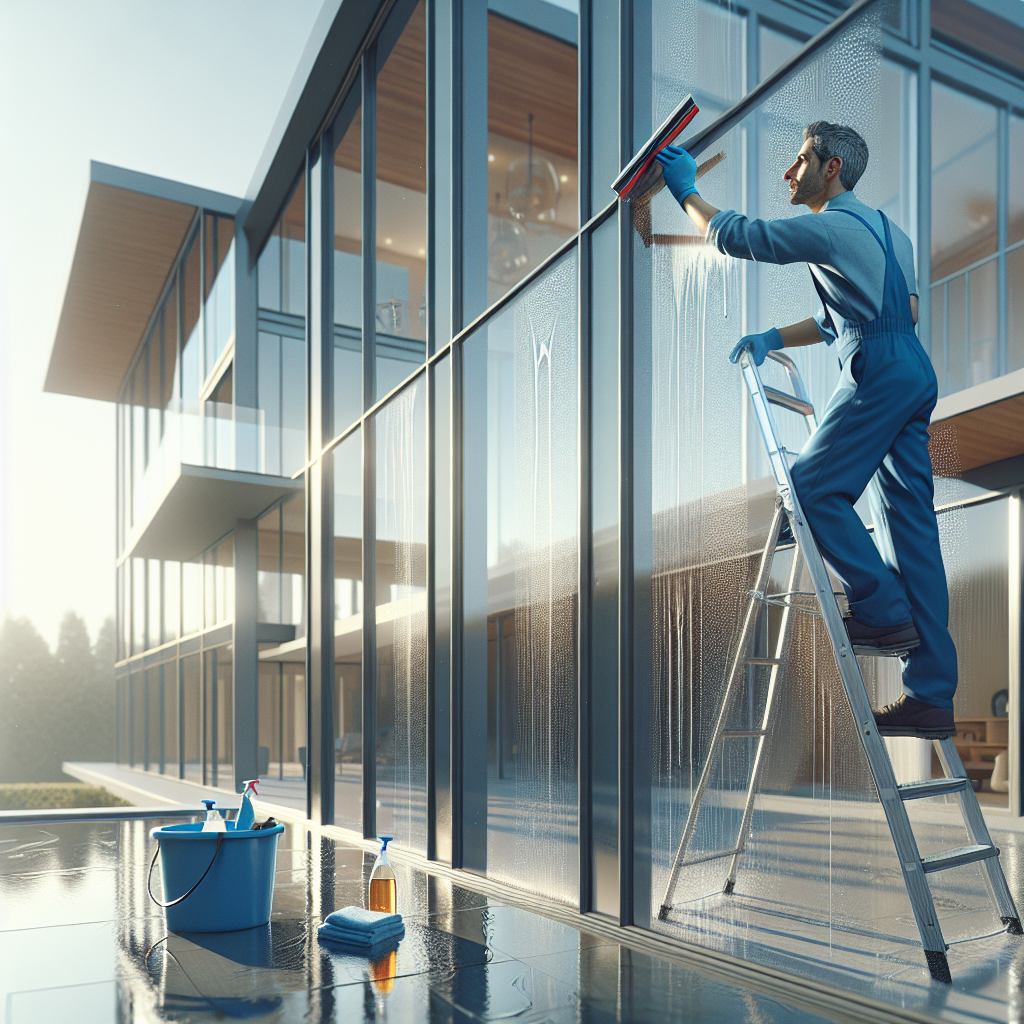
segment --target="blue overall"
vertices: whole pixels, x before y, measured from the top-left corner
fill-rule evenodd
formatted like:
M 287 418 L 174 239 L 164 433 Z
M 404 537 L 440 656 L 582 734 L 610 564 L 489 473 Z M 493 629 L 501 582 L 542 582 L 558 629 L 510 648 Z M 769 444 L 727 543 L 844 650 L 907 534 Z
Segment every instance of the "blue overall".
M 906 694 L 928 704 L 952 710 L 957 680 L 957 654 L 948 629 L 948 592 L 933 504 L 933 482 L 927 428 L 937 397 L 937 381 L 931 365 L 916 336 L 905 277 L 894 252 L 888 219 L 882 214 L 885 240 L 856 212 L 838 208 L 819 215 L 849 214 L 865 225 L 885 252 L 883 297 L 879 318 L 865 323 L 845 323 L 838 342 L 842 375 L 817 429 L 793 466 L 792 476 L 801 504 L 820 550 L 842 580 L 855 618 L 869 626 L 888 626 L 914 621 L 922 644 L 910 652 L 902 675 Z M 853 506 L 876 472 L 887 514 L 899 570 L 887 566 Z

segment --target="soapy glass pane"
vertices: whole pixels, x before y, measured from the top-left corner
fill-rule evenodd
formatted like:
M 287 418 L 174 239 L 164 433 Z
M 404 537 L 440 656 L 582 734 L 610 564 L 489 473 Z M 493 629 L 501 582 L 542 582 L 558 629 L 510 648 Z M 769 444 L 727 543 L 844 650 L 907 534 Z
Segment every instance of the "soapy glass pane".
M 578 901 L 576 730 L 576 644 L 578 571 L 576 251 L 557 263 L 487 326 L 487 423 L 467 425 L 467 429 L 487 431 L 488 826 L 488 874 L 571 905 Z
M 426 853 L 427 618 L 426 585 L 427 485 L 426 436 L 426 383 L 423 375 L 406 387 L 376 416 L 376 561 L 377 691 L 377 833 L 391 835 L 397 844 Z
M 334 486 L 333 563 L 335 623 L 334 733 L 335 739 L 335 824 L 362 831 L 362 765 L 363 749 L 362 704 L 362 621 L 363 599 L 362 563 L 362 431 L 358 429 L 337 446 L 332 453 Z

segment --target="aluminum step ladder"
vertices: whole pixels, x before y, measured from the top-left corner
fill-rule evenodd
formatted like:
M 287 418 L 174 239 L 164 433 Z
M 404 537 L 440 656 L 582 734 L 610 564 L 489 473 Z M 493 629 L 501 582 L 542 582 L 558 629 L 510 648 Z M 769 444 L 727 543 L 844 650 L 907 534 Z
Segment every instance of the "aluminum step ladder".
M 868 765 L 890 829 L 932 977 L 947 983 L 951 981 L 944 940 L 926 875 L 980 861 L 990 893 L 1008 933 L 1021 934 L 1021 923 L 975 794 L 951 737 L 934 741 L 945 778 L 898 785 L 884 741 L 878 733 L 863 680 L 825 564 L 805 520 L 790 476 L 789 452 L 781 444 L 770 406 L 775 405 L 804 417 L 809 435 L 816 427 L 815 415 L 794 362 L 779 350 L 767 354 L 787 371 L 790 393 L 766 386 L 748 353 L 739 362 L 777 482 L 775 512 L 741 626 L 705 763 L 698 780 L 658 917 L 668 920 L 681 872 L 690 865 L 730 857 L 723 893 L 731 894 L 750 833 L 756 793 L 766 757 L 766 742 L 792 615 L 800 609 L 798 601 L 809 598 L 824 621 Z M 756 739 L 736 846 L 730 850 L 686 858 L 707 789 L 726 742 L 732 739 Z M 922 858 L 904 805 L 906 801 L 956 793 L 971 845 Z M 749 670 L 768 670 L 764 709 L 758 728 L 729 729 L 730 716 Z M 781 606 L 782 612 L 773 657 L 751 656 L 759 612 L 769 604 Z M 787 518 L 796 546 L 785 592 L 768 594 L 773 560 Z M 875 526 L 875 541 L 888 564 L 897 565 L 877 482 L 873 479 L 868 490 Z M 815 590 L 809 595 L 794 592 L 801 554 Z

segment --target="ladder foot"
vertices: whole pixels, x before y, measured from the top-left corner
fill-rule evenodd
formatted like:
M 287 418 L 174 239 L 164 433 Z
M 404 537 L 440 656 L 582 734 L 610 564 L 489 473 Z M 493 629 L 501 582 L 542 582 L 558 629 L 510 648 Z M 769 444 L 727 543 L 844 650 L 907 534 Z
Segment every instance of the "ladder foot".
M 669 905 L 663 903 L 658 913 L 658 920 L 663 921 L 663 922 L 668 920 L 671 909 Z
M 952 981 L 947 958 L 945 952 L 925 950 L 925 954 L 930 973 L 933 980 L 946 984 L 951 984 Z
M 731 878 L 727 880 L 723 889 L 723 894 L 728 895 L 733 893 L 735 885 L 735 880 Z
M 1018 935 L 1024 934 L 1024 930 L 1019 919 L 1015 917 L 1002 917 L 1001 920 L 1009 934 Z

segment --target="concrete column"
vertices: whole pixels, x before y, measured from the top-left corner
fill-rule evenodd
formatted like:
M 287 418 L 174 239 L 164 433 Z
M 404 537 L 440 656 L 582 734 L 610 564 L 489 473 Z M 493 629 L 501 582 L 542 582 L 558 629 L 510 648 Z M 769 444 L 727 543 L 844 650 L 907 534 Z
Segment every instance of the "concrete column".
M 258 707 L 257 589 L 257 525 L 255 520 L 238 520 L 234 535 L 234 587 L 233 660 L 234 788 L 240 793 L 244 780 L 257 778 Z

